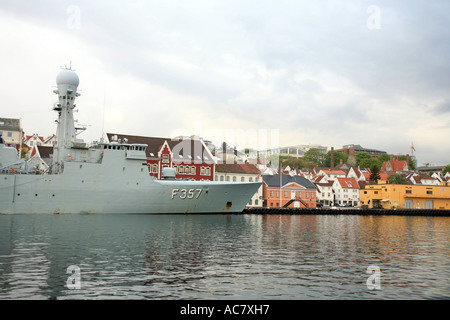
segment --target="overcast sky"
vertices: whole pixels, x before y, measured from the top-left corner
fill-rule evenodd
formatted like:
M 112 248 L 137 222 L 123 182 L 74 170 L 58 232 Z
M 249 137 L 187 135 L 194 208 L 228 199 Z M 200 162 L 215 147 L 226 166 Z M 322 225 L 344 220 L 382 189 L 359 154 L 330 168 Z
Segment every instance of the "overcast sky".
M 97 140 L 105 132 L 165 137 L 181 134 L 197 134 L 207 139 L 234 138 L 243 132 L 249 135 L 257 133 L 259 146 L 277 144 L 281 145 L 318 144 L 337 149 L 346 144 L 355 144 L 396 154 L 410 154 L 413 142 L 419 165 L 430 163 L 441 165 L 450 164 L 450 44 L 449 1 L 383 0 L 259 1 L 249 0 L 110 1 L 0 0 L 0 77 L 1 117 L 21 118 L 25 133 L 49 136 L 56 131 L 56 113 L 51 109 L 57 97 L 52 93 L 60 66 L 72 64 L 80 78 L 77 120 L 89 129 L 80 136 L 88 141 Z

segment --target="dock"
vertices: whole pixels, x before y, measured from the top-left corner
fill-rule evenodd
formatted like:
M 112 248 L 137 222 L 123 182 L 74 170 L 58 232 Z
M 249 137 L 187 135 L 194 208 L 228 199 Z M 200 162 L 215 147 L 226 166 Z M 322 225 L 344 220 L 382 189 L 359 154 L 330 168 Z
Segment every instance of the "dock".
M 433 216 L 450 217 L 450 210 L 415 209 L 365 209 L 346 207 L 339 207 L 335 208 L 250 208 L 244 209 L 243 214 L 272 215 L 278 215 L 282 214 L 287 215 L 388 215 L 395 216 L 393 215 L 406 216 Z

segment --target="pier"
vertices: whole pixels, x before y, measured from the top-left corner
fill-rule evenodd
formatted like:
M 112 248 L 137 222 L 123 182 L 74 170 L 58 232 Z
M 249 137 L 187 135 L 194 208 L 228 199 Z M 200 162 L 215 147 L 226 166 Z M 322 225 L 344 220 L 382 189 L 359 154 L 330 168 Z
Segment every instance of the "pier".
M 267 215 L 274 214 L 297 215 L 388 215 L 395 216 L 393 215 L 408 216 L 450 216 L 450 210 L 417 209 L 367 209 L 340 207 L 335 208 L 250 208 L 244 209 L 243 214 L 254 214 Z

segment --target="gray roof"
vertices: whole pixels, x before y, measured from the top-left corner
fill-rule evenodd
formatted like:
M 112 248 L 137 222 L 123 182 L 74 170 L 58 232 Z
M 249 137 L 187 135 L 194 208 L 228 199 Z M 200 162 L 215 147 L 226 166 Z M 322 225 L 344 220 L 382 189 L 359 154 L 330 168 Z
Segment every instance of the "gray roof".
M 4 118 L 0 118 L 0 131 L 4 130 L 17 131 L 21 131 L 20 120 L 21 119 Z
M 282 175 L 281 180 L 282 178 L 282 186 L 284 186 L 291 183 L 295 183 L 304 187 L 308 189 L 316 189 L 316 186 L 309 180 L 301 176 L 296 176 L 298 175 L 293 176 L 287 175 Z M 279 173 L 274 175 L 263 175 L 263 180 L 265 184 L 269 187 L 280 187 L 280 177 Z

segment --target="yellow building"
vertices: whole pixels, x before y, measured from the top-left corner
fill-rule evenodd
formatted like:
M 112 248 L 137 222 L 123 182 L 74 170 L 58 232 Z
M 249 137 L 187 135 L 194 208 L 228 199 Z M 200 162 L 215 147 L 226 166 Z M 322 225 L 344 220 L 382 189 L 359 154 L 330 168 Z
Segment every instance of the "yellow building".
M 375 208 L 392 209 L 396 208 L 401 209 L 443 209 L 450 210 L 450 186 L 444 185 L 437 186 L 425 185 L 411 185 L 389 184 L 380 184 L 376 185 L 366 185 L 365 188 L 360 190 L 360 204 L 362 208 Z

